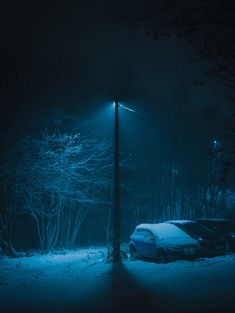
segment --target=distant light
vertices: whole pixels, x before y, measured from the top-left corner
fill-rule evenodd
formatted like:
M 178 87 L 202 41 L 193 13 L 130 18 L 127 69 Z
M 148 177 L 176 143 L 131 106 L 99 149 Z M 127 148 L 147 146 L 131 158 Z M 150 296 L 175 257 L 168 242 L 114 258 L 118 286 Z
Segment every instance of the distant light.
M 214 142 L 215 146 L 217 143 L 217 141 L 215 139 Z

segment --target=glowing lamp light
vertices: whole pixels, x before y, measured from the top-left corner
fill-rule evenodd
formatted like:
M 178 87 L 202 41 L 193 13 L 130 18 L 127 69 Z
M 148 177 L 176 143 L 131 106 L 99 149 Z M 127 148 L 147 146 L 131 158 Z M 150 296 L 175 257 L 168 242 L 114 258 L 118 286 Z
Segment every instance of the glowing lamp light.
M 136 111 L 127 107 L 122 104 L 118 103 L 118 105 L 119 107 L 131 112 L 136 113 Z M 116 104 L 117 103 L 113 102 L 113 106 L 115 109 Z

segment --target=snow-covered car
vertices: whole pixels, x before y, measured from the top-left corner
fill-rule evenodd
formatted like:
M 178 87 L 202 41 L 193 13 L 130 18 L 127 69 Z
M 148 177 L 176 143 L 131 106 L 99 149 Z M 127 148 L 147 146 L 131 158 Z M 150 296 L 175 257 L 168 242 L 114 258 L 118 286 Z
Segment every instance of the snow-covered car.
M 200 256 L 209 256 L 220 255 L 226 253 L 227 249 L 227 245 L 226 241 L 221 235 L 216 232 L 210 230 L 205 227 L 197 222 L 192 220 L 172 220 L 166 222 L 177 227 L 186 233 L 192 238 L 196 240 L 197 240 L 200 245 Z
M 235 225 L 234 221 L 229 219 L 215 218 L 202 218 L 198 219 L 194 219 L 196 221 L 207 228 L 214 231 L 218 233 L 225 238 L 229 250 L 235 251 Z
M 136 227 L 133 233 L 130 238 L 129 249 L 130 254 L 131 258 L 147 258 L 156 259 L 160 263 L 166 263 L 166 262 L 184 258 L 197 258 L 200 246 L 197 241 L 193 239 L 183 231 L 179 228 L 172 224 L 166 223 L 159 223 L 157 224 L 141 224 Z

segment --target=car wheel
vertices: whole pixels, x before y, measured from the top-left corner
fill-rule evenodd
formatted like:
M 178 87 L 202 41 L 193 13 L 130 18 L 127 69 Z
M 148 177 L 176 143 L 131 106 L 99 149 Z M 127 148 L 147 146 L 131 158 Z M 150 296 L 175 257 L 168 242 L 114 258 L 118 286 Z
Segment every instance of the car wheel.
M 132 260 L 137 259 L 137 253 L 136 249 L 134 245 L 131 245 L 129 248 L 130 256 Z
M 159 249 L 157 253 L 157 262 L 160 263 L 166 263 L 168 262 L 168 258 L 167 255 L 164 250 L 160 249 Z

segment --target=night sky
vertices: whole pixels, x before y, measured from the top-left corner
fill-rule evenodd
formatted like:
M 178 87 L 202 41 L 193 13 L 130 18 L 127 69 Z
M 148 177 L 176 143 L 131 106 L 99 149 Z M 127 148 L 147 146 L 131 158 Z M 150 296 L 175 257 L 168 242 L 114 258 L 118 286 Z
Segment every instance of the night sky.
M 136 1 L 59 1 L 51 3 L 40 1 L 13 1 L 5 4 L 1 9 L 1 122 L 4 128 L 18 128 L 26 127 L 25 122 L 37 115 L 39 111 L 49 107 L 59 106 L 70 112 L 92 112 L 113 99 L 115 81 L 120 85 L 120 98 L 131 103 L 147 115 L 149 111 L 144 108 L 152 106 L 162 108 L 166 102 L 172 102 L 179 89 L 186 88 L 192 103 L 192 114 L 209 102 L 216 104 L 222 100 L 213 94 L 217 86 L 213 82 L 199 87 L 194 87 L 193 82 L 197 77 L 205 64 L 191 61 L 195 57 L 195 51 L 181 38 L 163 38 L 157 41 L 145 35 L 143 31 L 115 23 L 112 16 L 120 12 L 124 12 L 137 5 Z

